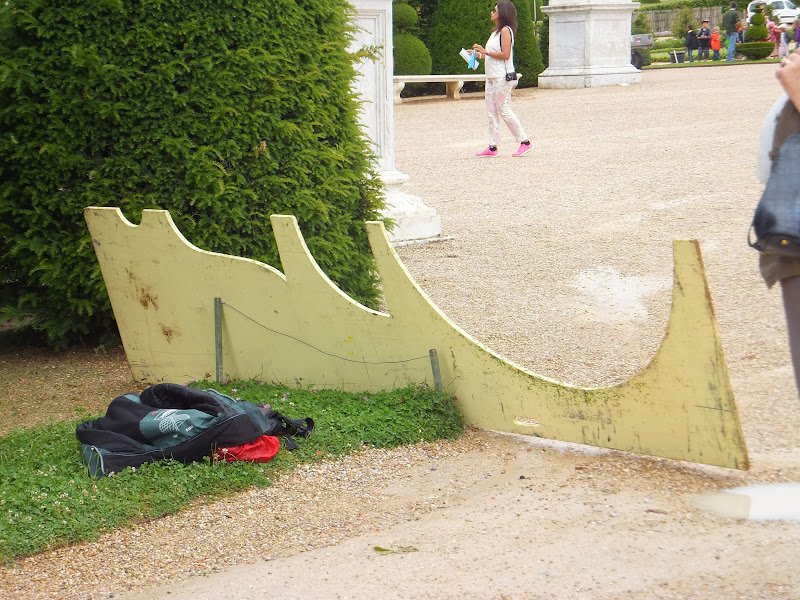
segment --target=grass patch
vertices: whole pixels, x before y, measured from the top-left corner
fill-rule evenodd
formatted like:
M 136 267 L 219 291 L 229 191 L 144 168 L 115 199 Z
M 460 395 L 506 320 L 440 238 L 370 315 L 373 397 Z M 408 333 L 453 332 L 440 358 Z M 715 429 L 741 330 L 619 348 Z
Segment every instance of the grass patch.
M 194 387 L 211 387 L 229 395 L 258 404 L 268 404 L 290 418 L 312 417 L 317 427 L 310 438 L 298 440 L 299 448 L 290 454 L 284 448 L 267 464 L 201 462 L 185 465 L 172 461 L 161 461 L 100 479 L 90 479 L 75 432 L 78 421 L 59 423 L 15 431 L 0 440 L 0 480 L 4 481 L 0 495 L 0 561 L 8 563 L 16 557 L 32 554 L 67 544 L 96 539 L 104 531 L 177 512 L 196 498 L 226 495 L 254 486 L 265 487 L 278 475 L 300 464 L 346 454 L 361 446 L 390 447 L 445 438 L 454 439 L 462 433 L 460 416 L 452 399 L 423 385 L 376 393 L 351 394 L 329 390 L 291 390 L 252 382 L 225 384 L 194 383 Z

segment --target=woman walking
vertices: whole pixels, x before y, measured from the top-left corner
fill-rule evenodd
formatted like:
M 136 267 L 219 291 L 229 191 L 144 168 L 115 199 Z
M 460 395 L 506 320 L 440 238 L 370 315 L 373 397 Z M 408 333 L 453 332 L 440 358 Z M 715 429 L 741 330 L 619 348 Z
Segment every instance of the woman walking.
M 490 17 L 496 26 L 484 47 L 479 44 L 473 44 L 473 52 L 477 53 L 477 59 L 485 59 L 485 71 L 487 76 L 485 95 L 489 116 L 489 128 L 490 144 L 483 152 L 476 153 L 476 157 L 497 157 L 499 153 L 498 149 L 501 139 L 501 121 L 505 123 L 520 145 L 517 151 L 512 154 L 516 157 L 523 156 L 533 150 L 533 145 L 528 138 L 518 118 L 511 108 L 511 92 L 517 84 L 517 77 L 513 61 L 513 48 L 517 25 L 517 10 L 510 0 L 500 0 L 496 4 Z

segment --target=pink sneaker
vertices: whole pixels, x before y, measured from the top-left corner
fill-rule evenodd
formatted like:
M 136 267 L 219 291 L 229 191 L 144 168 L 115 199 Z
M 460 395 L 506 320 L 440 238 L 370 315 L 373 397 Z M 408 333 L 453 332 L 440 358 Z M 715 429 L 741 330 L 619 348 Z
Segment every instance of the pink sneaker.
M 532 151 L 534 146 L 531 142 L 526 143 L 522 143 L 519 148 L 516 152 L 511 155 L 515 157 L 520 157 Z
M 487 147 L 486 149 L 481 152 L 476 153 L 475 157 L 498 157 L 499 155 L 499 151 L 497 150 L 491 150 L 491 147 Z

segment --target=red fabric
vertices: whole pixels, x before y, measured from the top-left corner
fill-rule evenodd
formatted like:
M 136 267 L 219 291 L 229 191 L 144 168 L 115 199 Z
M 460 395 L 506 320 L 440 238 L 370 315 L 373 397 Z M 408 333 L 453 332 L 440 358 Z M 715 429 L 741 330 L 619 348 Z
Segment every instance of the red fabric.
M 278 453 L 280 446 L 279 437 L 264 435 L 250 442 L 238 446 L 226 448 L 218 448 L 211 456 L 215 460 L 231 462 L 236 461 L 247 461 L 263 463 L 271 460 Z

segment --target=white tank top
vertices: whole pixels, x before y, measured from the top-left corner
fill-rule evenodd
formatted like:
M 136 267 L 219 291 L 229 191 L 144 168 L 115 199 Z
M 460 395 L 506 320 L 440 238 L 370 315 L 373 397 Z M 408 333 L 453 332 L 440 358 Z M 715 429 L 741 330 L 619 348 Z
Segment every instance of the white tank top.
M 513 30 L 509 27 L 509 32 L 511 35 L 511 53 L 508 60 L 504 61 L 493 58 L 487 55 L 485 61 L 485 72 L 488 78 L 505 78 L 506 72 L 511 73 L 515 72 L 513 61 L 513 53 L 514 37 Z M 500 34 L 493 31 L 485 46 L 486 52 L 501 52 Z

